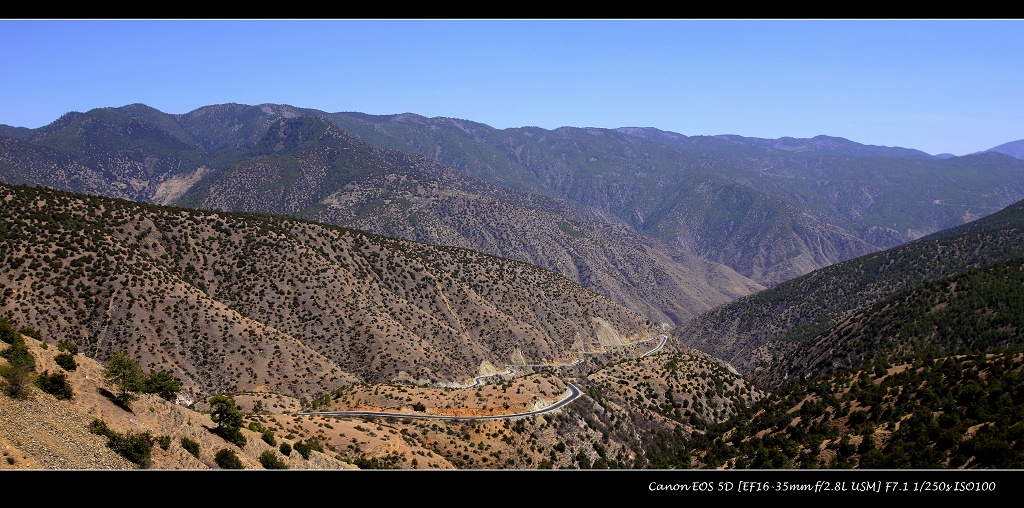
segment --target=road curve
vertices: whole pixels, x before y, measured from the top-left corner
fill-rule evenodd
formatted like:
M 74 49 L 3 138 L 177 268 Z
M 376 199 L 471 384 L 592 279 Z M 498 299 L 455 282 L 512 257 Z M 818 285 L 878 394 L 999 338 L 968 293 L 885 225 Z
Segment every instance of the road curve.
M 482 416 L 452 416 L 415 413 L 382 412 L 372 411 L 340 411 L 306 412 L 296 413 L 300 416 L 329 416 L 346 417 L 359 416 L 382 417 L 409 418 L 440 420 L 492 420 L 513 419 L 538 415 L 559 409 L 577 399 L 581 394 L 580 390 L 570 382 L 566 382 L 570 391 L 568 395 L 549 407 L 529 412 L 504 415 Z
M 567 385 L 570 390 L 570 394 L 549 407 L 534 411 L 505 415 L 481 416 L 455 416 L 433 415 L 418 413 L 406 413 L 375 411 L 341 411 L 303 412 L 295 413 L 299 416 L 322 416 L 355 417 L 363 416 L 374 417 L 414 418 L 421 419 L 444 420 L 492 420 L 513 419 L 538 415 L 559 409 L 580 397 L 581 393 L 575 385 L 567 381 Z M 656 347 L 640 356 L 642 358 L 660 351 L 667 344 L 668 335 L 662 335 L 661 341 Z M 470 387 L 475 387 L 480 385 L 484 379 L 492 376 L 477 376 Z M 508 371 L 506 375 L 514 375 L 513 365 L 506 365 Z M 580 364 L 581 359 L 568 365 Z

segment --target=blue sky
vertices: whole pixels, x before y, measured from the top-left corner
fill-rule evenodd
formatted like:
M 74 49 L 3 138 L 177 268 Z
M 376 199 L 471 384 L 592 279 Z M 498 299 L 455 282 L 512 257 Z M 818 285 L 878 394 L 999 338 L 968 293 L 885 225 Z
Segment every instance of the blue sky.
M 0 123 L 34 128 L 50 123 L 65 112 L 143 103 L 168 113 L 184 113 L 206 105 L 231 102 L 247 104 L 280 103 L 332 112 L 355 111 L 373 114 L 412 113 L 468 119 L 497 127 L 654 127 L 687 135 L 733 134 L 766 138 L 832 135 L 866 143 L 964 155 L 1024 137 L 1024 20 L 232 20 L 0 20 L 0 65 L 6 75 L 0 82 Z

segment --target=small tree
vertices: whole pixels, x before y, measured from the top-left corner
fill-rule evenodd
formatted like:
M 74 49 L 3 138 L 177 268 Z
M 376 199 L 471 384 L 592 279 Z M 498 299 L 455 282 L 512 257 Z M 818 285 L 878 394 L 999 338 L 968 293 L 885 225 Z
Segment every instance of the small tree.
M 152 373 L 144 382 L 144 391 L 147 393 L 157 394 L 162 398 L 169 401 L 173 401 L 176 397 L 181 388 L 181 382 L 167 371 L 162 370 Z
M 135 392 L 142 391 L 144 378 L 142 371 L 137 362 L 126 353 L 118 352 L 109 359 L 103 373 L 104 378 L 115 385 L 119 391 L 115 396 L 115 402 L 124 407 L 128 406 L 136 397 Z
M 211 418 L 217 425 L 214 431 L 223 438 L 239 446 L 245 446 L 246 442 L 246 437 L 240 432 L 243 425 L 243 415 L 238 409 L 233 398 L 219 393 L 210 399 L 211 411 Z

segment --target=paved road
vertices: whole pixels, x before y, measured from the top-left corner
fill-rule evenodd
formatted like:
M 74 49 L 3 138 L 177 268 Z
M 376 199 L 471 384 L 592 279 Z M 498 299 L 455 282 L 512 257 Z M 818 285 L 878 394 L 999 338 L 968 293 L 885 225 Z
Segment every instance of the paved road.
M 336 411 L 314 412 L 301 412 L 296 414 L 303 416 L 362 416 L 408 418 L 443 420 L 491 420 L 512 419 L 537 415 L 556 410 L 570 403 L 579 397 L 581 393 L 577 387 L 570 382 L 566 382 L 571 393 L 548 408 L 529 412 L 505 415 L 485 416 L 455 416 L 433 415 L 414 413 L 381 412 L 375 411 Z M 653 349 L 640 356 L 645 357 L 660 351 L 667 344 L 668 335 L 662 335 L 660 343 Z M 474 379 L 474 384 L 469 387 L 479 386 L 483 380 L 492 376 L 479 376 Z M 506 365 L 508 371 L 506 375 L 515 375 L 513 365 Z M 565 365 L 574 365 L 580 363 L 582 358 L 575 362 Z M 535 365 L 539 367 L 550 367 L 550 365 Z M 655 336 L 648 340 L 656 340 Z
M 662 339 L 658 346 L 640 356 L 640 358 L 646 357 L 659 351 L 664 347 L 668 339 L 667 335 L 662 335 Z
M 567 382 L 570 393 L 565 397 L 549 407 L 534 411 L 506 415 L 484 416 L 457 416 L 435 415 L 412 413 L 383 412 L 369 411 L 336 411 L 314 412 L 302 412 L 297 414 L 301 416 L 363 416 L 409 418 L 440 420 L 494 420 L 511 419 L 538 415 L 555 410 L 570 403 L 582 394 L 574 384 Z

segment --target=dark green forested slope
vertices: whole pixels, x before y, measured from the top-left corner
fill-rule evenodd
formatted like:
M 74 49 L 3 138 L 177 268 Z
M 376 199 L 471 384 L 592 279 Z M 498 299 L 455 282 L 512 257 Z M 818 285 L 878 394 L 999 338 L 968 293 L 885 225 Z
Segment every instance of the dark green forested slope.
M 999 212 L 974 222 L 962 233 L 922 240 L 827 267 L 717 308 L 689 322 L 676 332 L 683 342 L 725 359 L 760 383 L 777 387 L 806 377 L 787 378 L 790 368 L 786 359 L 796 349 L 828 333 L 851 315 L 898 293 L 970 270 L 1010 260 L 1024 256 L 1024 230 L 1021 219 L 1022 203 L 1017 203 Z

